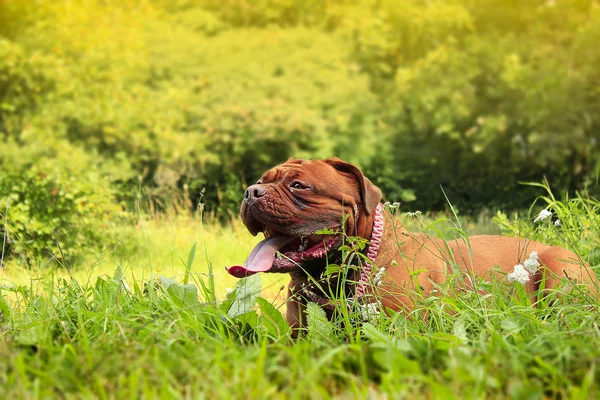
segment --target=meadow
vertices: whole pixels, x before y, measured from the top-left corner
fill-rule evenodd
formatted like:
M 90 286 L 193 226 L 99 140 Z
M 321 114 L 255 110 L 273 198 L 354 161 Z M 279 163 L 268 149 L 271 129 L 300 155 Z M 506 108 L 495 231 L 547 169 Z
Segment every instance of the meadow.
M 450 398 L 579 399 L 600 397 L 599 298 L 568 281 L 536 304 L 504 276 L 479 283 L 485 292 L 462 291 L 456 274 L 430 298 L 415 292 L 416 312 L 366 315 L 360 307 L 343 308 L 338 319 L 327 321 L 319 307 L 309 306 L 309 325 L 301 337 L 293 340 L 283 317 L 288 277 L 269 273 L 237 281 L 226 273 L 225 266 L 242 263 L 257 241 L 239 221 L 238 210 L 245 188 L 269 168 L 290 158 L 339 157 L 359 167 L 382 191 L 385 202 L 401 202 L 398 217 L 411 228 L 448 240 L 483 233 L 517 236 L 573 249 L 597 273 L 600 253 L 600 1 L 490 0 L 258 0 L 0 0 L 0 358 L 0 398 L 246 398 Z M 552 216 L 534 223 L 542 209 Z
M 452 277 L 439 294 L 425 299 L 415 292 L 417 310 L 411 315 L 372 315 L 365 321 L 358 312 L 346 316 L 351 325 L 342 320 L 327 321 L 318 307 L 309 306 L 309 325 L 303 337 L 293 340 L 283 316 L 286 276 L 263 274 L 237 281 L 227 275 L 223 267 L 242 261 L 256 241 L 238 221 L 225 225 L 202 222 L 199 215 L 166 217 L 144 220 L 120 234 L 133 240 L 129 252 L 97 255 L 69 269 L 52 259 L 44 269 L 25 270 L 8 262 L 2 271 L 2 355 L 5 361 L 0 372 L 2 397 L 37 398 L 396 398 L 411 396 L 419 398 L 595 398 L 599 395 L 598 379 L 600 300 L 585 287 L 574 288 L 567 282 L 534 307 L 518 283 L 509 284 L 505 278 L 481 283 L 487 293 L 461 292 Z M 398 214 L 414 231 L 423 231 L 448 239 L 471 233 L 494 233 L 517 234 L 573 248 L 597 270 L 599 258 L 600 202 L 583 196 L 562 201 L 547 196 L 541 199 L 561 224 L 558 228 L 550 219 L 533 225 L 531 215 L 512 218 L 502 214 L 478 219 L 421 214 Z

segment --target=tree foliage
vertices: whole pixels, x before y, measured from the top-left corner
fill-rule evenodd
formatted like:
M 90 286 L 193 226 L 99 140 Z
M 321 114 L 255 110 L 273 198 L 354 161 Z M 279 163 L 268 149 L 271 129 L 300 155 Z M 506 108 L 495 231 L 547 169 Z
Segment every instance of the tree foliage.
M 40 0 L 0 2 L 0 164 L 5 182 L 34 167 L 51 177 L 74 176 L 88 187 L 105 185 L 119 203 L 132 205 L 140 181 L 153 203 L 165 208 L 176 196 L 196 200 L 201 188 L 206 188 L 206 205 L 221 215 L 236 211 L 244 186 L 254 181 L 263 170 L 290 157 L 342 157 L 363 167 L 391 201 L 401 200 L 413 208 L 439 209 L 445 206 L 440 184 L 458 208 L 475 211 L 484 207 L 523 207 L 531 201 L 535 189 L 518 185 L 521 180 L 538 181 L 545 175 L 556 190 L 574 190 L 593 183 L 599 170 L 600 86 L 600 6 L 596 0 L 550 1 L 476 0 L 354 0 L 334 1 L 264 0 L 253 2 L 234 0 L 127 0 L 109 3 L 97 0 L 41 2 Z M 0 201 L 14 194 L 10 184 L 1 185 Z

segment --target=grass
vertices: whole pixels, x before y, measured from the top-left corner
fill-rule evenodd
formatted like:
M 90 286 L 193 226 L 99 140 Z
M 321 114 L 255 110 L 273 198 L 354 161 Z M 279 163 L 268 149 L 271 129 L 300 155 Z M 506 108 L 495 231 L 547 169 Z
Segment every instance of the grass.
M 0 281 L 6 285 L 29 285 L 32 279 L 36 280 L 48 273 L 48 267 L 57 267 L 54 272 L 56 277 L 67 278 L 73 277 L 80 282 L 93 282 L 99 276 L 111 275 L 119 264 L 130 281 L 142 282 L 153 276 L 164 275 L 180 280 L 184 277 L 188 255 L 193 245 L 197 242 L 197 250 L 191 270 L 206 279 L 210 263 L 214 268 L 216 291 L 224 299 L 227 288 L 233 288 L 237 280 L 226 273 L 225 266 L 242 263 L 260 238 L 251 236 L 240 222 L 234 221 L 224 226 L 216 223 L 200 225 L 196 220 L 187 216 L 157 216 L 134 227 L 119 227 L 117 231 L 108 233 L 122 238 L 122 246 L 107 254 L 89 254 L 87 258 L 69 271 L 56 263 L 44 264 L 44 268 L 32 269 L 25 269 L 16 262 L 7 262 L 4 269 L 0 269 Z M 278 275 L 265 275 L 264 294 L 271 298 L 276 298 L 281 284 L 286 282 L 286 277 Z
M 521 399 L 564 398 L 597 398 L 599 394 L 600 301 L 577 289 L 533 307 L 521 287 L 498 281 L 481 282 L 488 294 L 469 292 L 452 297 L 441 293 L 418 301 L 418 309 L 409 319 L 399 313 L 389 318 L 379 314 L 365 323 L 342 324 L 325 320 L 319 307 L 310 307 L 308 333 L 301 339 L 291 340 L 282 313 L 280 287 L 288 277 L 268 274 L 237 281 L 227 275 L 223 266 L 242 262 L 256 241 L 238 222 L 222 227 L 214 224 L 202 226 L 188 218 L 169 217 L 148 222 L 142 226 L 123 228 L 124 248 L 104 256 L 91 255 L 84 265 L 75 266 L 70 274 L 65 268 L 50 268 L 40 271 L 23 271 L 10 262 L 2 272 L 2 335 L 0 339 L 0 397 L 5 398 L 315 398 L 510 398 Z M 525 233 L 535 239 L 571 246 L 596 267 L 600 230 L 598 201 L 581 197 L 561 201 L 548 197 L 540 199 L 564 222 L 560 229 L 547 222 L 533 227 L 530 217 L 512 220 L 499 214 L 497 221 L 506 234 Z M 448 237 L 492 229 L 489 217 L 469 230 L 469 221 L 450 222 L 426 216 L 412 222 L 412 227 Z M 451 293 L 453 283 L 444 288 Z M 215 275 L 208 273 L 211 264 Z

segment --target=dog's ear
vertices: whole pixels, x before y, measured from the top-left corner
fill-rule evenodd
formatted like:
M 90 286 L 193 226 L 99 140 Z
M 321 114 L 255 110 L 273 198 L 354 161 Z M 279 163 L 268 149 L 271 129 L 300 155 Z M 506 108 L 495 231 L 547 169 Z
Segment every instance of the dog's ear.
M 338 171 L 354 175 L 359 185 L 361 200 L 368 215 L 374 212 L 378 204 L 380 203 L 382 196 L 380 189 L 377 187 L 367 178 L 363 174 L 356 166 L 345 162 L 337 157 L 324 160 L 324 162 L 330 165 Z

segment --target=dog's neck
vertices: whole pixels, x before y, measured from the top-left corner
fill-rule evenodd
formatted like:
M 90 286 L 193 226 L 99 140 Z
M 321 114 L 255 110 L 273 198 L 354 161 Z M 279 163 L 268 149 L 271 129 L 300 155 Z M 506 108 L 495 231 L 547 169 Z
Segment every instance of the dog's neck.
M 360 271 L 356 274 L 358 279 L 355 286 L 355 293 L 354 297 L 357 299 L 364 296 L 365 292 L 371 281 L 372 269 L 378 254 L 382 241 L 384 229 L 384 208 L 382 204 L 379 204 L 374 212 L 372 217 L 367 219 L 372 221 L 369 227 L 369 243 L 366 255 L 370 261 L 361 266 Z M 319 286 L 329 287 L 332 282 L 336 282 L 339 276 L 334 276 L 322 277 L 322 269 L 314 270 L 309 266 L 301 272 L 297 271 L 291 274 L 292 279 L 300 283 L 299 288 L 299 294 L 304 296 L 310 301 L 317 303 L 322 307 L 329 310 L 335 309 L 335 302 L 325 296 L 326 291 L 323 291 L 323 287 L 318 289 Z M 350 290 L 352 285 L 348 285 L 345 290 Z M 308 278 L 312 275 L 312 279 Z
M 372 274 L 372 267 L 375 263 L 382 240 L 384 228 L 383 204 L 379 204 L 374 213 L 374 217 L 370 237 L 370 241 L 366 255 L 370 262 L 365 264 L 362 268 L 360 273 L 360 277 L 356 287 L 355 296 L 357 298 L 362 297 L 364 294 Z

